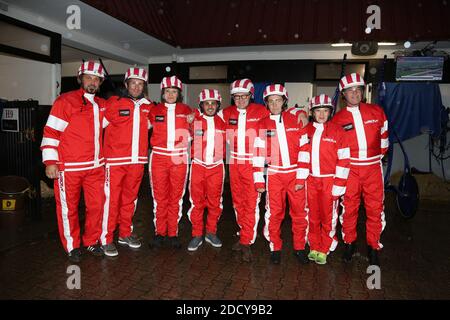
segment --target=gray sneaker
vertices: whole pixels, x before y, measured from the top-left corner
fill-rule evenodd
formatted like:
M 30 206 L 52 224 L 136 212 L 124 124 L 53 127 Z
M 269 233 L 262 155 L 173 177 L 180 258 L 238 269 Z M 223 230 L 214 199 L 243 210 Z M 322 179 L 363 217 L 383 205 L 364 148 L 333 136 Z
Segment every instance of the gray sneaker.
M 222 243 L 220 239 L 218 238 L 216 234 L 207 233 L 205 237 L 205 241 L 212 245 L 214 247 L 218 248 L 222 247 Z
M 203 241 L 203 237 L 199 236 L 195 237 L 193 237 L 188 246 L 188 251 L 195 251 L 202 245 Z
M 114 243 L 110 243 L 110 244 L 103 245 L 102 248 L 105 255 L 109 257 L 113 257 L 118 256 L 118 252 Z
M 140 248 L 141 247 L 141 243 L 137 238 L 133 236 L 128 236 L 130 237 L 120 238 L 119 236 L 118 243 L 121 245 L 125 245 L 131 248 L 136 249 Z

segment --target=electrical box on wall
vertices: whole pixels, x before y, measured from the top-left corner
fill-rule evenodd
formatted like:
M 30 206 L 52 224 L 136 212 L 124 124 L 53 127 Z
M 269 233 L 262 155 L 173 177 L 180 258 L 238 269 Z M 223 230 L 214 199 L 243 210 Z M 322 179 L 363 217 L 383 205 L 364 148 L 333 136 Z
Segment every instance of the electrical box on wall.
M 1 120 L 1 131 L 8 132 L 19 132 L 19 109 L 17 108 L 4 108 L 2 113 Z

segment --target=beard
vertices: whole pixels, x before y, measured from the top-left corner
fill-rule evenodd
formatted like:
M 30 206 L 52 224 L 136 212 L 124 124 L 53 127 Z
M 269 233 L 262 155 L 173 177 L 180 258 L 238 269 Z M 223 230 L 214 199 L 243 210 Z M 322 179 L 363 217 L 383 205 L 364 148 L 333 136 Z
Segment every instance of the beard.
M 83 88 L 87 93 L 91 94 L 95 94 L 97 92 L 98 88 L 97 86 L 93 85 L 86 85 L 88 86 L 84 86 Z

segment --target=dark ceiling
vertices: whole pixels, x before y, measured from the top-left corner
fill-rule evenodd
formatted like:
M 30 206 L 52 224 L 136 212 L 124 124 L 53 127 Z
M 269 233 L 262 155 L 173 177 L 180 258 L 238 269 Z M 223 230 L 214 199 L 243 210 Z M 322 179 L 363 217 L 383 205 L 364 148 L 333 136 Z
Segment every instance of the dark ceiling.
M 349 42 L 368 40 L 383 41 L 426 41 L 450 39 L 450 0 L 267 0 L 107 0 L 81 0 L 89 5 L 175 47 L 186 48 L 196 48 L 261 45 Z M 369 5 L 376 5 L 380 6 L 381 30 L 374 29 L 369 35 L 365 32 L 367 19 L 372 15 L 366 11 Z

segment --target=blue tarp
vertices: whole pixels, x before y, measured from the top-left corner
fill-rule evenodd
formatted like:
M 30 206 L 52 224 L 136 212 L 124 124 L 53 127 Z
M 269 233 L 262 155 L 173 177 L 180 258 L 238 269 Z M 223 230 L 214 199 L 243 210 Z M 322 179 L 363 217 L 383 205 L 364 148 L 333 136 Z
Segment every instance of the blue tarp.
M 261 82 L 259 83 L 254 83 L 255 90 L 254 99 L 255 102 L 264 105 L 263 96 L 263 92 L 268 85 L 272 84 L 272 82 Z
M 434 137 L 440 134 L 441 109 L 442 103 L 440 89 L 438 83 L 385 83 L 385 95 L 382 101 L 382 105 L 388 118 L 390 127 L 394 128 L 400 140 L 403 141 L 417 136 L 424 133 L 431 133 Z

